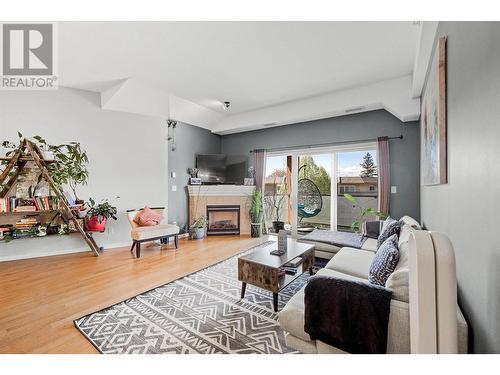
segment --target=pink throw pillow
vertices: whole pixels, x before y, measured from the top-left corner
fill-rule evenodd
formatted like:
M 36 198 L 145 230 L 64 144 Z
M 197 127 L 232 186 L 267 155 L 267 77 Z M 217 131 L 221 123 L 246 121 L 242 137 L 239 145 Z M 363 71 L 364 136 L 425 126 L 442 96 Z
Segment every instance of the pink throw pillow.
M 140 211 L 135 216 L 133 221 L 139 225 L 140 226 L 154 226 L 160 224 L 163 219 L 163 217 L 161 214 L 157 213 L 146 206 Z

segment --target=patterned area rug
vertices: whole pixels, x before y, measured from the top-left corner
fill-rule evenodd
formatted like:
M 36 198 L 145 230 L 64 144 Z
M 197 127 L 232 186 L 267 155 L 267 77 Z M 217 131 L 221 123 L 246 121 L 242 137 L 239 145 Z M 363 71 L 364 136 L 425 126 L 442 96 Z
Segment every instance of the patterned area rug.
M 285 345 L 284 333 L 277 321 L 277 316 L 272 307 L 272 293 L 248 284 L 244 300 L 240 300 L 241 283 L 237 280 L 237 259 L 242 253 L 229 259 L 100 311 L 85 316 L 74 321 L 76 326 L 101 353 L 198 353 L 211 354 L 218 353 L 241 354 L 262 353 L 266 354 L 291 353 L 294 351 Z M 279 304 L 280 310 L 286 303 L 307 281 L 307 272 L 279 293 Z M 262 244 L 246 252 L 251 252 Z

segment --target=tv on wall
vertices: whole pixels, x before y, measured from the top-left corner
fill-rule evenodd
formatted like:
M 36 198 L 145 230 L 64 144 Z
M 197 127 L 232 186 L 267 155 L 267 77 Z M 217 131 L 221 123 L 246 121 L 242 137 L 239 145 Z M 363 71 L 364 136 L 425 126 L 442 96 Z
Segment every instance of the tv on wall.
M 203 184 L 234 184 L 239 185 L 243 184 L 245 178 L 247 173 L 247 157 L 243 155 L 208 154 L 198 154 L 196 157 L 196 166 L 198 169 L 198 177 L 201 178 Z

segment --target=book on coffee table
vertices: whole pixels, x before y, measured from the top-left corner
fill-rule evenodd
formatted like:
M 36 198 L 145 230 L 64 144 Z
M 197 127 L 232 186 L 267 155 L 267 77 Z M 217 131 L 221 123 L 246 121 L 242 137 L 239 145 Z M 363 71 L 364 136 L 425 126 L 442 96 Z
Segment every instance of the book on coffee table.
M 289 268 L 295 268 L 299 266 L 303 261 L 302 257 L 298 257 L 284 264 L 283 266 Z

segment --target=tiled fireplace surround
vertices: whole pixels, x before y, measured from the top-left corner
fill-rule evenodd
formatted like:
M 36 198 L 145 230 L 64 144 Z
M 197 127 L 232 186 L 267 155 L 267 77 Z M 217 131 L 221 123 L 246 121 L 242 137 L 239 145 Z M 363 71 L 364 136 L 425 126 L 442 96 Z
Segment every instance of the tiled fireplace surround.
M 196 218 L 207 214 L 207 205 L 218 205 L 223 206 L 236 205 L 240 206 L 240 233 L 246 235 L 250 235 L 250 220 L 249 211 L 252 193 L 256 186 L 228 185 L 188 185 L 189 203 L 189 221 L 190 225 Z

